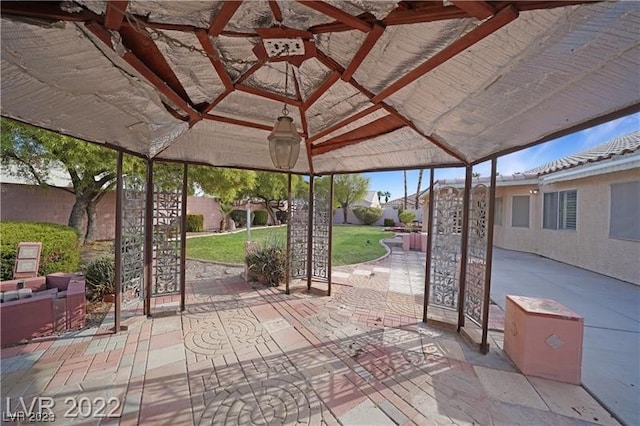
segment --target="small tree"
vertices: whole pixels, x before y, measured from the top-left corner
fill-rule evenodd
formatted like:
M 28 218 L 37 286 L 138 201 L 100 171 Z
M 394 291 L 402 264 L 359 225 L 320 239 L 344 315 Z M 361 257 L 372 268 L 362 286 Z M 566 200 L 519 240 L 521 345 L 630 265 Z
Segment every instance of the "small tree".
M 334 177 L 334 200 L 343 210 L 343 215 L 344 223 L 347 222 L 348 209 L 356 202 L 364 200 L 368 190 L 369 184 L 369 179 L 359 174 L 346 174 L 344 175 L 338 175 Z

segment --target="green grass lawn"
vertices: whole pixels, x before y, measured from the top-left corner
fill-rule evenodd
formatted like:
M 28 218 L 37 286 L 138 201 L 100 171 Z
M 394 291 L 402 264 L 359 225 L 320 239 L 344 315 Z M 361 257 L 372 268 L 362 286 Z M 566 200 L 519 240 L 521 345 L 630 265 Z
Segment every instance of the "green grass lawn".
M 385 254 L 385 248 L 377 242 L 382 239 L 394 236 L 392 232 L 385 232 L 379 227 L 369 226 L 335 225 L 333 229 L 333 241 L 332 264 L 336 266 L 358 263 L 373 260 Z M 244 263 L 246 232 L 240 232 L 231 234 L 222 234 L 205 237 L 191 238 L 187 240 L 187 257 L 229 263 Z M 273 238 L 280 239 L 286 245 L 286 227 L 274 227 L 251 230 L 251 240 L 260 242 Z

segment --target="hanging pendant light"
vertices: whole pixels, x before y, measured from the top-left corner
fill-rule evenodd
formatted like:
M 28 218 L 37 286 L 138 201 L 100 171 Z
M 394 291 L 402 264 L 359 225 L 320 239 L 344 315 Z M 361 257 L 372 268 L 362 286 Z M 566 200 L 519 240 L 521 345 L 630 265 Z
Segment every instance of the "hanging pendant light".
M 292 119 L 289 115 L 286 104 L 283 106 L 282 115 L 278 117 L 272 131 L 268 137 L 270 154 L 273 165 L 277 168 L 283 170 L 291 170 L 295 165 L 299 155 L 301 138 L 297 131 Z M 288 62 L 286 62 L 285 95 L 287 94 L 288 84 Z

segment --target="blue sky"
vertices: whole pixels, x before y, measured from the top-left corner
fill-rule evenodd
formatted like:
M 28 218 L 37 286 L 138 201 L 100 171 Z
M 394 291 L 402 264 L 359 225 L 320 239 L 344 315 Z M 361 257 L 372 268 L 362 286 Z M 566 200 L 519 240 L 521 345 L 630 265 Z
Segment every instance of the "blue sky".
M 525 171 L 562 157 L 579 152 L 617 137 L 640 129 L 640 112 L 618 119 L 520 151 L 498 158 L 497 171 L 503 176 Z M 392 199 L 400 198 L 404 195 L 403 182 L 403 171 L 387 172 L 364 173 L 370 180 L 369 190 L 377 191 L 389 191 Z M 464 178 L 464 168 L 436 169 L 435 179 L 458 178 Z M 417 188 L 418 170 L 407 171 L 407 190 L 409 195 L 414 194 Z M 474 172 L 478 172 L 482 176 L 490 176 L 490 162 L 485 162 L 474 167 Z M 421 188 L 427 187 L 429 182 L 429 175 L 428 170 L 424 173 Z

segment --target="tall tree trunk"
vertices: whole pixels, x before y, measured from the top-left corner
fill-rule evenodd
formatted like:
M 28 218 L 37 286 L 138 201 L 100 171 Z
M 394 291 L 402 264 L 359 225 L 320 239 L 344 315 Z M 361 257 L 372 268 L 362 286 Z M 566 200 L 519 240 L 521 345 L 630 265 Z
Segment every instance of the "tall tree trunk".
M 272 224 L 276 225 L 277 223 L 277 217 L 273 207 L 272 208 L 271 201 L 267 200 L 265 200 L 265 206 L 269 216 L 271 218 Z
M 419 173 L 417 186 L 417 190 L 415 200 L 415 209 L 417 210 L 419 207 L 419 200 L 421 189 L 421 184 L 424 170 L 420 168 Z
M 348 205 L 343 204 L 341 205 L 343 212 L 343 224 L 345 224 L 347 223 L 348 211 Z
M 403 209 L 406 210 L 407 208 L 407 200 L 408 196 L 407 191 L 407 174 L 406 170 L 403 171 L 404 181 L 404 190 Z
M 97 233 L 97 221 L 96 208 L 97 202 L 93 201 L 87 204 L 86 210 L 87 220 L 87 224 L 85 238 L 84 243 L 89 244 L 95 242 Z
M 84 198 L 79 198 L 77 197 L 72 208 L 69 218 L 68 225 L 76 230 L 79 236 L 80 244 L 84 244 L 84 239 L 85 233 L 83 227 L 83 222 L 88 204 L 88 201 Z

